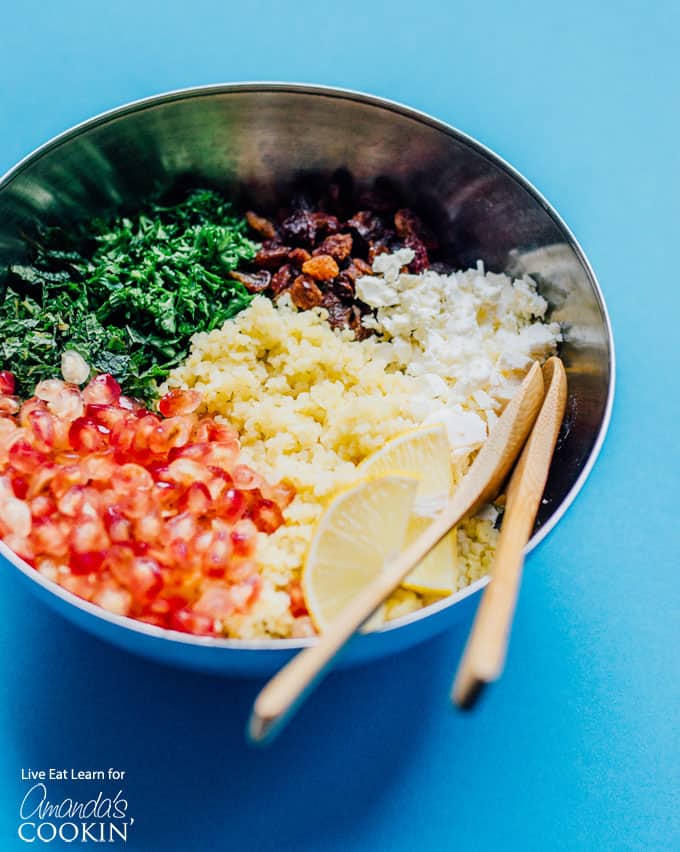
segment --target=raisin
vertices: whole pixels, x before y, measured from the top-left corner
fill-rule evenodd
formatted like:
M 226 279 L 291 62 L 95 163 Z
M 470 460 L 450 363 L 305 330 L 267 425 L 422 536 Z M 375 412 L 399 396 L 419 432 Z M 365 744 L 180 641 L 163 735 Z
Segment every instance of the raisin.
M 323 294 L 312 277 L 303 274 L 298 276 L 294 281 L 290 290 L 290 294 L 294 305 L 302 310 L 306 310 L 321 305 L 323 300 Z
M 405 247 L 412 249 L 415 253 L 413 260 L 408 264 L 408 268 L 411 273 L 417 274 L 429 268 L 429 258 L 427 250 L 423 242 L 417 237 L 410 235 L 404 240 Z
M 374 213 L 366 210 L 357 212 L 352 218 L 347 221 L 347 225 L 354 230 L 360 237 L 368 242 L 382 235 L 385 229 L 385 225 L 382 219 Z
M 328 312 L 328 319 L 329 323 L 332 328 L 347 328 L 351 313 L 351 308 L 342 302 L 338 296 L 333 292 L 329 291 L 323 294 L 323 299 L 321 304 Z
M 326 237 L 317 249 L 314 250 L 313 254 L 325 254 L 329 255 L 339 263 L 345 260 L 351 253 L 353 244 L 353 240 L 351 234 L 334 234 Z
M 306 245 L 311 246 L 314 242 L 316 235 L 317 226 L 311 213 L 308 210 L 300 209 L 295 211 L 285 219 L 281 224 L 281 231 L 284 238 L 295 245 Z
M 373 275 L 372 267 L 367 262 L 360 258 L 352 258 L 351 263 L 344 269 L 342 274 L 346 276 L 350 281 L 355 282 L 358 277 L 365 275 Z
M 369 335 L 370 331 L 363 326 L 361 322 L 362 318 L 362 313 L 360 309 L 357 305 L 353 305 L 350 310 L 350 314 L 348 320 L 348 327 L 355 333 L 355 337 L 359 340 L 363 339 Z
M 276 272 L 272 276 L 270 285 L 272 294 L 275 297 L 279 295 L 291 286 L 293 279 L 293 272 L 290 264 L 285 264 Z
M 252 211 L 246 211 L 246 219 L 250 227 L 267 239 L 272 239 L 276 238 L 277 234 L 275 227 L 272 222 L 265 218 L 260 216 Z
M 281 245 L 273 247 L 261 248 L 254 257 L 254 264 L 259 267 L 263 267 L 271 269 L 276 269 L 288 259 L 288 255 L 290 251 L 290 247 Z
M 343 272 L 332 282 L 332 288 L 335 293 L 342 298 L 348 300 L 354 299 L 355 294 L 354 281 Z
M 436 238 L 423 223 L 420 218 L 409 209 L 404 208 L 397 211 L 394 216 L 394 222 L 397 234 L 404 240 L 409 237 L 413 237 L 417 238 L 424 244 L 427 249 L 436 249 L 438 245 Z
M 262 292 L 269 287 L 271 279 L 271 273 L 266 270 L 262 270 L 256 273 L 244 273 L 232 271 L 228 274 L 231 278 L 243 284 L 249 293 L 257 293 Z
M 328 281 L 336 277 L 339 272 L 339 268 L 335 260 L 328 254 L 313 257 L 304 263 L 302 267 L 303 273 L 317 280 Z
M 372 264 L 375 259 L 378 255 L 390 252 L 390 247 L 384 240 L 378 240 L 369 244 L 368 259 L 369 264 Z
M 322 232 L 331 235 L 336 234 L 340 228 L 340 223 L 336 216 L 327 213 L 322 211 L 311 213 L 317 232 Z
M 288 257 L 291 263 L 301 268 L 303 264 L 311 258 L 311 254 L 306 250 L 302 248 L 297 248 L 290 251 Z

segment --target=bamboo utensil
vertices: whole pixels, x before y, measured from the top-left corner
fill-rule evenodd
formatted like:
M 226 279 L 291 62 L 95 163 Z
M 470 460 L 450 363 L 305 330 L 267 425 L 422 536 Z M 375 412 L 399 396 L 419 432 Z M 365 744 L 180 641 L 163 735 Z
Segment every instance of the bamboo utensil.
M 458 522 L 474 512 L 497 494 L 528 435 L 543 400 L 544 384 L 540 366 L 535 362 L 516 393 L 495 425 L 468 472 L 445 507 L 424 533 L 415 540 L 404 552 L 386 565 L 384 569 L 341 613 L 316 644 L 303 650 L 271 679 L 256 698 L 248 727 L 250 741 L 261 743 L 270 739 L 297 707 L 328 668 L 331 661 L 349 639 L 414 568 Z
M 546 395 L 530 436 L 511 479 L 507 494 L 507 502 L 491 575 L 491 581 L 484 591 L 452 690 L 452 700 L 461 708 L 468 709 L 473 706 L 485 685 L 499 677 L 504 666 L 510 629 L 515 608 L 523 564 L 523 552 L 531 534 L 546 482 L 566 404 L 567 392 L 566 374 L 560 358 L 552 357 L 545 363 L 543 370 Z

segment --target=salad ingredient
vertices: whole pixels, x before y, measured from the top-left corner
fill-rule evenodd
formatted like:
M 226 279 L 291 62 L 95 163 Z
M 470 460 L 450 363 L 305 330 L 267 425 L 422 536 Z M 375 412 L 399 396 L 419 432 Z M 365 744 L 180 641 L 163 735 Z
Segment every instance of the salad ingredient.
M 410 431 L 387 442 L 384 447 L 363 460 L 356 471 L 362 475 L 373 475 L 396 471 L 417 477 L 418 487 L 409 521 L 405 542 L 405 547 L 427 529 L 435 515 L 443 508 L 453 491 L 453 479 L 451 469 L 451 451 L 445 428 L 441 424 Z M 458 572 L 457 559 L 457 533 L 455 528 L 442 540 L 408 576 L 403 583 L 404 588 L 427 594 L 445 595 L 455 591 Z
M 128 395 L 150 400 L 156 395 L 157 385 L 186 355 L 192 333 L 217 327 L 248 305 L 252 297 L 243 284 L 228 277 L 228 273 L 255 256 L 258 246 L 246 237 L 246 221 L 233 215 L 229 203 L 215 192 L 198 190 L 176 205 L 153 204 L 135 215 L 93 221 L 79 231 L 68 234 L 57 228 L 44 233 L 31 266 L 10 266 L 7 288 L 0 306 L 0 355 L 3 365 L 14 373 L 20 394 L 27 395 L 38 381 L 59 375 L 61 353 L 68 350 L 81 356 L 96 372 L 113 374 Z M 76 371 L 64 377 L 82 384 L 89 376 Z
M 527 276 L 514 280 L 505 274 L 486 273 L 481 262 L 476 269 L 442 274 L 430 270 L 419 276 L 403 273 L 402 269 L 414 256 L 410 248 L 383 255 L 375 259 L 372 276 L 357 279 L 357 294 L 376 311 L 375 316 L 366 316 L 363 323 L 390 341 L 381 351 L 387 363 L 427 382 L 457 417 L 449 419 L 452 436 L 458 431 L 473 440 L 464 439 L 461 449 L 467 452 L 479 446 L 486 434 L 483 424 L 463 415 L 464 409 L 481 414 L 486 421 L 493 420 L 500 406 L 510 398 L 533 360 L 544 360 L 555 352 L 556 343 L 561 339 L 559 324 L 544 322 L 549 303 L 537 292 L 535 282 Z
M 128 615 L 154 625 L 204 635 L 229 634 L 229 618 L 247 612 L 258 598 L 262 583 L 255 559 L 258 531 L 268 535 L 283 523 L 282 511 L 295 494 L 288 484 L 270 485 L 240 459 L 238 435 L 230 426 L 192 413 L 201 397 L 194 391 L 176 391 L 161 399 L 160 408 L 175 412 L 164 419 L 123 394 L 112 375 L 98 375 L 82 390 L 57 379 L 43 380 L 15 416 L 0 417 L 0 533 L 6 545 L 51 580 L 82 597 L 121 615 Z
M 302 575 L 301 586 L 309 613 L 317 628 L 321 630 L 326 628 L 355 595 L 381 571 L 386 561 L 400 552 L 403 548 L 406 527 L 417 488 L 417 480 L 401 475 L 387 474 L 368 478 L 355 483 L 352 487 L 336 496 L 324 513 L 316 529 Z
M 346 173 L 338 173 L 323 193 L 310 187 L 294 199 L 291 208 L 280 210 L 270 219 L 251 211 L 245 214 L 249 225 L 263 242 L 253 261 L 253 267 L 266 274 L 257 290 L 275 299 L 288 292 L 295 307 L 305 311 L 320 306 L 326 308 L 331 326 L 335 328 L 351 328 L 357 337 L 367 337 L 366 327 L 361 321 L 367 307 L 355 295 L 355 282 L 359 276 L 371 274 L 371 264 L 378 255 L 405 247 L 411 249 L 410 272 L 420 272 L 430 267 L 430 254 L 437 251 L 438 244 L 432 233 L 413 211 L 404 207 L 397 192 L 384 181 L 377 183 L 373 190 L 360 194 L 355 192 Z M 240 269 L 234 276 L 241 281 L 245 273 Z

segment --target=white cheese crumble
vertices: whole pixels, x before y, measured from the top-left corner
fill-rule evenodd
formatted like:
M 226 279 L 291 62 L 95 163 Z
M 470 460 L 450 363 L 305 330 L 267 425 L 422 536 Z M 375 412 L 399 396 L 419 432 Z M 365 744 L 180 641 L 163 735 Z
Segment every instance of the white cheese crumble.
M 426 396 L 440 400 L 445 409 L 425 412 L 429 422 L 445 422 L 454 453 L 466 454 L 481 445 L 503 406 L 512 395 L 533 360 L 543 361 L 553 353 L 561 337 L 558 323 L 543 322 L 549 304 L 537 291 L 535 282 L 528 276 L 513 280 L 508 275 L 486 272 L 480 260 L 475 269 L 443 274 L 429 270 L 417 275 L 400 271 L 415 257 L 411 249 L 403 249 L 391 254 L 378 255 L 373 264 L 374 275 L 360 277 L 356 282 L 356 295 L 375 310 L 375 315 L 364 317 L 364 325 L 378 332 L 385 341 L 378 353 L 385 364 L 421 378 Z

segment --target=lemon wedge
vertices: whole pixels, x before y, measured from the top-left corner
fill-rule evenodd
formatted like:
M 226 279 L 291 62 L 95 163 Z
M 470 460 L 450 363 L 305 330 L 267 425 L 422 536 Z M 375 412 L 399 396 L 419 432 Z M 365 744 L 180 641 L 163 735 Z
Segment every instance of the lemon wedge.
M 387 442 L 385 446 L 364 460 L 358 467 L 363 474 L 375 474 L 395 470 L 418 477 L 419 483 L 404 545 L 410 544 L 430 525 L 432 517 L 443 508 L 453 489 L 449 443 L 444 425 L 437 424 L 407 432 Z M 457 534 L 454 528 L 408 576 L 402 584 L 405 588 L 426 594 L 447 595 L 455 591 L 457 575 Z
M 414 513 L 421 516 L 433 516 L 441 509 L 451 494 L 453 483 L 450 458 L 450 448 L 445 426 L 440 423 L 431 426 L 410 430 L 387 442 L 383 447 L 366 458 L 358 465 L 358 472 L 364 476 L 397 471 L 418 477 L 419 482 L 414 505 Z
M 301 579 L 302 589 L 310 616 L 319 630 L 323 631 L 360 590 L 368 584 L 382 569 L 386 561 L 403 550 L 413 504 L 419 483 L 417 479 L 407 475 L 389 473 L 367 477 L 360 480 L 332 500 L 320 520 L 311 543 Z

